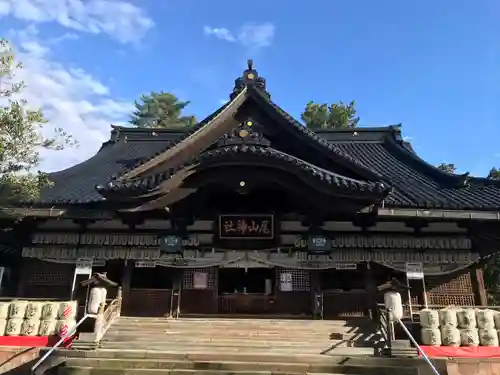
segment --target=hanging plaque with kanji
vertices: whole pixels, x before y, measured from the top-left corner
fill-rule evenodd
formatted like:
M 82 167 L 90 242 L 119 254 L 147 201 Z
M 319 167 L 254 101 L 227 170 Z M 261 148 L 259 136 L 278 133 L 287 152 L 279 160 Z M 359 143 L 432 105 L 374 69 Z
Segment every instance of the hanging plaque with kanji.
M 273 215 L 267 214 L 260 215 L 219 215 L 219 239 L 274 239 L 274 219 Z

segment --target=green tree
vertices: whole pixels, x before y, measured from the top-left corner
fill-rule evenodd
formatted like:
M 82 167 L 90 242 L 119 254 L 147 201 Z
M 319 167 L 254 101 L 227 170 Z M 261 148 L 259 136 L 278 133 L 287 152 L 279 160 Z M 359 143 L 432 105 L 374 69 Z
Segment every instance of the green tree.
M 496 180 L 500 180 L 500 170 L 494 167 L 489 171 L 489 173 L 487 177 L 489 179 Z
M 49 183 L 47 175 L 35 170 L 40 162 L 40 150 L 44 149 L 55 150 L 61 150 L 67 145 L 75 143 L 69 134 L 65 133 L 62 129 L 55 129 L 52 137 L 43 136 L 41 130 L 47 122 L 41 109 L 34 110 L 28 108 L 26 100 L 22 99 L 22 91 L 25 86 L 23 81 L 15 81 L 15 72 L 22 68 L 22 64 L 16 60 L 12 46 L 6 39 L 0 39 L 0 205 L 9 205 L 27 199 L 36 199 L 39 195 L 41 188 Z
M 498 305 L 500 302 L 500 254 L 495 252 L 488 260 L 484 268 L 484 280 L 485 288 L 487 292 L 488 296 L 488 304 L 494 305 Z
M 136 127 L 149 128 L 180 128 L 192 126 L 197 122 L 195 116 L 182 116 L 182 112 L 190 102 L 188 101 L 181 101 L 173 94 L 161 91 L 162 92 L 152 92 L 148 95 L 145 94 L 141 95 L 140 100 L 135 102 L 135 110 L 132 115 L 129 122 Z
M 341 101 L 338 103 L 330 104 L 317 104 L 310 100 L 301 116 L 302 119 L 308 128 L 315 130 L 316 129 L 343 129 L 354 128 L 358 125 L 359 119 L 356 115 L 355 102 L 351 101 L 350 103 L 346 104 Z
M 452 174 L 454 174 L 456 171 L 456 167 L 454 164 L 442 163 L 436 167 L 442 171 Z

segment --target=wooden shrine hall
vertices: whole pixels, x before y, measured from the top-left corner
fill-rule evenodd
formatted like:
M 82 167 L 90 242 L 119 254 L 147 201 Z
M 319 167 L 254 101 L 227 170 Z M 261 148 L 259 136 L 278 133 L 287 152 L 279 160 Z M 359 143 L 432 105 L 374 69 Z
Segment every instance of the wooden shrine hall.
M 403 141 L 400 126 L 310 131 L 272 101 L 264 80 L 249 61 L 248 67 L 236 81 L 229 102 L 186 131 L 113 126 L 109 140 L 88 160 L 49 176 L 54 185 L 44 189 L 40 200 L 2 208 L 1 260 L 4 271 L 1 283 L 2 297 L 67 299 L 75 295 L 76 280 L 96 272 L 107 272 L 107 277 L 123 288 L 123 315 L 142 316 L 165 316 L 170 311 L 173 291 L 182 291 L 181 314 L 271 314 L 313 316 L 318 297 L 325 317 L 365 316 L 380 298 L 376 287 L 394 278 L 411 287 L 405 301 L 406 305 L 487 305 L 482 269 L 483 264 L 500 246 L 500 182 L 442 172 L 418 157 L 408 142 Z

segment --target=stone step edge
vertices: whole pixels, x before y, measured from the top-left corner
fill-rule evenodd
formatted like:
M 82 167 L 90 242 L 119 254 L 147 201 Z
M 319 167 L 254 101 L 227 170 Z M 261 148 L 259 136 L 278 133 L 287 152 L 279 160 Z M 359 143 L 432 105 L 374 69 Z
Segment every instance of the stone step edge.
M 80 358 L 66 359 L 65 366 L 76 367 L 110 368 L 117 369 L 159 369 L 172 370 L 176 369 L 183 370 L 216 370 L 227 371 L 231 370 L 240 371 L 274 371 L 283 371 L 296 373 L 313 372 L 328 372 L 336 368 L 350 368 L 355 367 L 361 369 L 371 368 L 371 366 L 346 365 L 339 362 L 330 363 L 328 362 L 319 363 L 297 362 L 266 362 L 250 361 L 246 362 L 240 361 L 210 361 L 206 360 L 202 361 L 172 360 L 120 359 Z M 384 367 L 389 369 L 389 366 Z
M 205 358 L 237 358 L 241 361 L 241 358 L 250 358 L 258 356 L 261 361 L 272 361 L 278 358 L 286 358 L 295 362 L 298 360 L 311 361 L 332 361 L 332 357 L 336 360 L 346 361 L 350 358 L 376 358 L 372 355 L 365 354 L 359 355 L 343 354 L 324 356 L 326 355 L 307 353 L 271 353 L 267 352 L 263 353 L 257 352 L 233 353 L 223 353 L 206 350 L 201 351 L 191 350 L 184 352 L 174 351 L 170 350 L 154 351 L 135 349 L 108 349 L 104 348 L 91 351 L 82 351 L 71 349 L 61 349 L 56 350 L 53 354 L 55 356 L 61 356 L 69 358 L 105 358 L 128 359 L 154 359 L 181 358 L 189 360 L 199 360 L 200 357 Z M 42 355 L 51 349 L 41 350 L 39 355 Z
M 205 346 L 194 348 L 195 350 L 198 348 L 200 352 L 211 350 L 220 352 L 224 350 L 231 353 L 248 351 L 252 351 L 258 353 L 266 352 L 273 350 L 279 353 L 301 353 L 301 352 L 313 354 L 317 353 L 317 354 L 343 351 L 351 349 L 354 353 L 355 350 L 373 350 L 373 346 L 362 347 L 364 346 L 338 346 L 334 348 L 327 346 L 314 346 L 307 350 L 302 349 L 302 347 L 276 347 L 272 345 L 264 346 L 248 346 L 234 347 L 230 345 L 205 345 Z M 157 345 L 152 344 L 152 345 L 143 346 L 145 350 L 152 351 L 162 351 L 175 349 L 180 351 L 184 351 L 194 346 L 190 345 L 181 345 L 183 346 L 159 344 Z M 100 346 L 103 349 L 111 349 L 120 350 L 130 348 L 133 344 L 121 345 L 108 345 L 104 344 Z
M 185 370 L 181 369 L 168 370 L 162 369 L 129 369 L 134 371 L 134 373 L 145 374 L 160 374 L 165 375 L 172 374 L 170 375 L 181 374 L 204 374 L 225 375 L 223 374 L 232 375 L 345 375 L 345 373 L 323 373 L 305 372 L 293 373 L 287 372 L 265 371 L 252 370 L 250 371 L 224 370 L 210 370 L 188 369 Z M 75 372 L 82 375 L 85 374 L 91 375 L 98 372 L 100 370 L 104 371 L 108 374 L 116 371 L 117 374 L 121 374 L 128 369 L 109 369 L 105 368 L 93 369 L 92 367 L 74 366 L 76 367 L 70 366 L 66 367 L 61 367 L 58 372 L 58 374 L 70 374 Z
M 131 349 L 127 350 L 101 349 L 90 351 L 83 351 L 71 349 L 57 349 L 52 356 L 63 357 L 69 359 L 83 360 L 87 358 L 94 360 L 129 360 L 134 361 L 138 360 L 151 361 L 166 360 L 170 361 L 207 362 L 253 362 L 255 357 L 259 357 L 259 360 L 264 363 L 281 363 L 285 361 L 289 363 L 327 364 L 334 365 L 339 363 L 360 366 L 371 366 L 375 365 L 383 367 L 393 367 L 394 362 L 398 366 L 415 366 L 421 363 L 425 363 L 423 358 L 419 357 L 406 359 L 386 357 L 380 357 L 366 354 L 362 355 L 341 354 L 335 355 L 307 354 L 301 353 L 297 354 L 255 353 L 224 353 L 201 351 L 203 352 L 193 351 L 188 352 L 168 351 L 152 351 Z M 444 360 L 439 358 L 432 358 L 433 362 L 439 362 Z M 50 349 L 48 348 L 41 350 L 40 355 L 42 355 Z M 115 357 L 113 354 L 119 354 Z
M 187 360 L 157 359 L 153 360 L 149 359 L 135 359 L 127 358 L 123 359 L 117 358 L 66 358 L 70 367 L 76 362 L 75 366 L 83 366 L 78 364 L 80 362 L 91 361 L 103 362 L 103 364 L 116 362 L 121 364 L 132 363 L 147 363 L 178 364 L 210 365 L 233 366 L 242 366 L 263 365 L 268 366 L 315 367 L 323 367 L 328 366 L 335 367 L 337 366 L 347 368 L 358 368 L 362 369 L 371 368 L 375 365 L 379 368 L 392 369 L 406 367 L 398 364 L 396 360 L 394 364 L 385 363 L 381 364 L 371 363 L 368 361 L 363 362 L 355 359 L 351 359 L 342 360 L 331 357 L 329 361 L 315 363 L 303 362 L 267 362 L 245 361 L 207 360 Z M 119 367 L 130 369 L 136 367 Z

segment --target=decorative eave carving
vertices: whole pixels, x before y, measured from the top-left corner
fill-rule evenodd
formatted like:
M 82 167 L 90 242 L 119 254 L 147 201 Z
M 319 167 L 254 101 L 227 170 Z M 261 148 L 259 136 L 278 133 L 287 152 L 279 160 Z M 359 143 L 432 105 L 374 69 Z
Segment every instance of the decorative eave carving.
M 249 59 L 247 62 L 247 69 L 243 72 L 242 76 L 235 80 L 235 85 L 233 91 L 230 95 L 231 100 L 235 97 L 246 87 L 251 86 L 261 90 L 265 94 L 267 98 L 270 98 L 270 94 L 266 90 L 266 80 L 259 76 L 258 72 L 253 68 L 253 60 Z
M 244 144 L 253 145 L 270 146 L 270 141 L 264 137 L 262 126 L 256 122 L 252 118 L 248 118 L 240 124 L 240 125 L 224 135 L 217 143 L 217 147 L 222 147 L 232 145 L 237 145 Z

